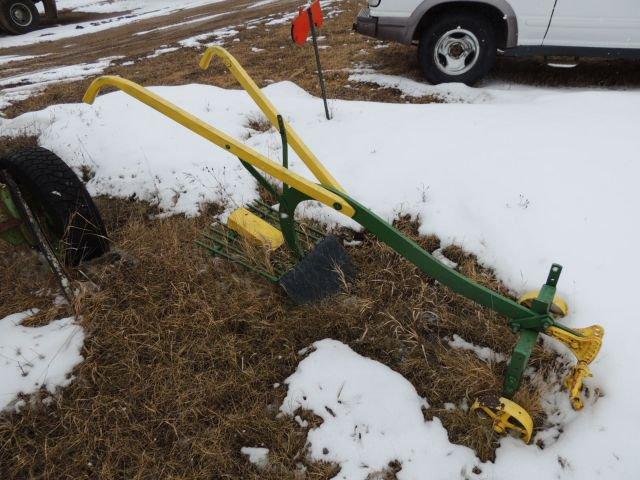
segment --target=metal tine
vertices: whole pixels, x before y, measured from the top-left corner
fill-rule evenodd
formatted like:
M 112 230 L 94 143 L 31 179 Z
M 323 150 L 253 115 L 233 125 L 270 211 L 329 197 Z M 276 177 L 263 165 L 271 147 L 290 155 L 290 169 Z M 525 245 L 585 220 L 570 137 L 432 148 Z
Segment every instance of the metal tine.
M 245 255 L 243 251 L 236 247 L 229 244 L 230 243 L 225 243 L 221 240 L 217 238 L 211 236 L 206 234 L 202 235 L 207 239 L 212 241 L 220 247 L 228 250 L 231 251 L 236 254 L 243 256 Z
M 223 227 L 222 228 L 210 227 L 208 231 L 211 234 L 217 235 L 217 238 L 211 238 L 209 239 L 215 241 L 222 246 L 239 249 L 233 245 L 234 241 L 236 237 L 233 237 L 229 234 L 227 229 Z M 203 232 L 202 235 L 206 236 L 206 232 Z
M 208 250 L 215 255 L 218 255 L 234 263 L 236 263 L 264 277 L 273 282 L 277 282 L 282 275 L 277 271 L 278 275 L 277 277 L 271 274 L 265 270 L 260 269 L 241 259 L 232 256 L 222 250 L 221 250 L 198 241 L 195 243 Z
M 243 258 L 248 259 L 246 253 L 239 248 L 229 243 L 229 236 L 219 230 L 211 229 L 210 232 L 221 237 L 224 237 L 224 240 L 217 238 L 206 233 L 201 234 L 203 237 L 215 243 L 217 246 Z M 279 276 L 282 276 L 283 272 L 291 268 L 291 266 L 271 258 L 271 262 L 276 272 Z M 205 248 L 211 249 L 212 245 Z M 278 266 L 283 268 L 275 268 Z

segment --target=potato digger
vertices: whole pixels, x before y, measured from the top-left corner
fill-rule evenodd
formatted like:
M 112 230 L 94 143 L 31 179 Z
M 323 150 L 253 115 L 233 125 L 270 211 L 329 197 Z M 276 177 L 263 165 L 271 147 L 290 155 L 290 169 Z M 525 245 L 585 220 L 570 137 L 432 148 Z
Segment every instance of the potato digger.
M 509 327 L 520 336 L 508 364 L 501 394 L 492 399 L 477 399 L 471 409 L 491 419 L 495 432 L 515 434 L 528 443 L 533 434 L 533 421 L 527 411 L 512 400 L 520 385 L 534 347 L 541 334 L 551 336 L 566 345 L 576 357 L 576 363 L 565 382 L 574 410 L 584 408 L 581 393 L 584 378 L 591 375 L 589 365 L 596 357 L 602 345 L 604 329 L 597 325 L 581 329 L 571 329 L 558 322 L 557 318 L 567 313 L 567 304 L 555 294 L 562 269 L 561 265 L 553 264 L 546 281 L 540 290 L 515 301 L 474 282 L 457 271 L 445 265 L 393 226 L 350 196 L 314 155 L 291 126 L 283 118 L 235 58 L 222 47 L 215 46 L 208 49 L 200 61 L 200 68 L 207 69 L 215 56 L 220 58 L 229 70 L 280 134 L 283 146 L 282 164 L 274 161 L 136 83 L 117 76 L 103 76 L 93 81 L 84 97 L 84 102 L 92 104 L 102 89 L 108 87 L 120 90 L 150 107 L 238 158 L 250 173 L 278 202 L 274 205 L 260 201 L 235 210 L 228 218 L 226 225 L 216 225 L 204 233 L 197 243 L 215 255 L 244 266 L 283 288 L 293 302 L 300 305 L 320 300 L 339 291 L 355 274 L 355 266 L 338 238 L 296 220 L 296 209 L 302 202 L 315 201 L 353 220 L 427 275 L 455 292 L 508 318 Z M 288 169 L 288 151 L 290 145 L 316 178 L 317 184 Z M 273 179 L 282 183 L 277 186 Z

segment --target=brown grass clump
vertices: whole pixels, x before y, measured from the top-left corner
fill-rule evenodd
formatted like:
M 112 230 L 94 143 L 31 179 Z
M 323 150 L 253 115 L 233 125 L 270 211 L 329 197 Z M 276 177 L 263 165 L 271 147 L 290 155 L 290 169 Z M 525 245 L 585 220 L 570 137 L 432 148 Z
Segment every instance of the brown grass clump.
M 75 370 L 76 381 L 57 396 L 54 406 L 44 408 L 37 398 L 21 413 L 0 417 L 0 470 L 9 478 L 247 478 L 274 479 L 330 478 L 338 472 L 334 465 L 308 463 L 306 456 L 306 431 L 289 418 L 275 418 L 286 387 L 273 388 L 293 372 L 300 360 L 297 351 L 317 340 L 330 337 L 346 343 L 359 353 L 380 361 L 404 375 L 429 402 L 428 418 L 439 416 L 453 441 L 474 448 L 482 459 L 492 459 L 496 443 L 489 427 L 460 409 L 446 410 L 444 403 L 470 404 L 477 395 L 499 391 L 504 364 L 487 364 L 468 352 L 450 348 L 448 340 L 455 332 L 468 341 L 508 354 L 515 341 L 504 320 L 435 284 L 370 235 L 363 235 L 364 245 L 350 249 L 361 273 L 348 292 L 318 305 L 295 308 L 278 288 L 223 260 L 213 259 L 192 242 L 211 218 L 188 219 L 180 216 L 153 220 L 155 210 L 143 204 L 117 200 L 98 199 L 120 258 L 94 262 L 73 273 L 78 280 L 91 279 L 100 289 L 84 296 L 78 307 L 88 336 L 84 349 L 85 362 Z M 34 255 L 0 246 L 0 316 L 36 306 L 45 310 L 40 321 L 74 312 L 50 305 L 56 284 Z M 264 446 L 270 449 L 270 468 L 259 471 L 239 453 L 242 446 Z M 538 426 L 542 424 L 538 391 L 527 379 L 523 391 Z M 476 263 L 474 268 L 480 282 L 497 287 L 494 277 Z M 436 238 L 418 239 L 433 249 L 439 245 Z M 536 351 L 534 363 L 542 356 Z

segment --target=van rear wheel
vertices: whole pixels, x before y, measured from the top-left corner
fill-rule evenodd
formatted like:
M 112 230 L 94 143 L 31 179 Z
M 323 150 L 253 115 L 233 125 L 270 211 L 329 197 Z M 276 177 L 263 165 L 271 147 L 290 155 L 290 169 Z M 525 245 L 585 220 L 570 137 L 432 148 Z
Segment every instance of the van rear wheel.
M 12 34 L 22 34 L 30 32 L 38 27 L 41 19 L 38 10 L 33 1 L 29 0 L 0 0 L 0 25 L 8 32 Z
M 425 77 L 430 83 L 437 84 L 451 82 L 457 82 L 473 85 L 488 73 L 495 63 L 497 51 L 495 29 L 489 20 L 482 15 L 454 12 L 449 12 L 436 17 L 424 31 L 420 40 L 418 52 L 419 61 Z

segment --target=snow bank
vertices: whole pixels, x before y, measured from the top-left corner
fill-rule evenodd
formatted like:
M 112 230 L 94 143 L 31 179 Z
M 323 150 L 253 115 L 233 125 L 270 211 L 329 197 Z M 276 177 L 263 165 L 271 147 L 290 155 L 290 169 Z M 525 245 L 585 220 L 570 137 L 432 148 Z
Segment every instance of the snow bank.
M 101 74 L 115 61 L 122 58 L 121 56 L 100 58 L 96 62 L 50 68 L 16 75 L 0 79 L 0 110 L 1 110 L 18 101 L 23 100 L 43 90 L 49 85 L 80 80 L 87 77 Z
M 0 320 L 0 411 L 11 407 L 19 408 L 22 402 L 16 400 L 18 394 L 32 394 L 44 388 L 53 394 L 58 387 L 66 387 L 73 379 L 70 374 L 74 367 L 82 362 L 81 350 L 84 342 L 84 333 L 81 327 L 77 325 L 73 317 L 53 321 L 47 325 L 39 327 L 27 327 L 20 325 L 24 320 L 38 312 L 34 310 L 7 316 Z
M 315 351 L 300 363 L 296 372 L 286 380 L 289 389 L 280 411 L 292 417 L 299 409 L 311 411 L 323 419 L 322 425 L 308 433 L 311 459 L 341 464 L 341 472 L 334 478 L 348 480 L 368 480 L 369 475 L 386 470 L 390 462 L 399 461 L 403 467 L 400 478 L 416 478 L 445 479 L 459 478 L 461 473 L 470 474 L 478 462 L 470 448 L 450 444 L 446 431 L 438 419 L 425 423 L 422 409 L 428 407 L 427 402 L 418 395 L 414 387 L 401 375 L 380 363 L 357 354 L 344 344 L 333 340 L 322 340 L 314 344 Z
M 585 382 L 592 392 L 597 387 L 605 397 L 591 395 L 583 412 L 572 414 L 566 396 L 557 402 L 561 410 L 563 435 L 543 450 L 506 439 L 502 443 L 492 479 L 518 475 L 523 478 L 637 478 L 640 474 L 639 440 L 634 430 L 640 419 L 636 404 L 635 364 L 640 360 L 634 340 L 640 333 L 634 288 L 639 264 L 640 227 L 635 219 L 640 202 L 636 187 L 640 168 L 634 157 L 640 148 L 637 129 L 640 93 L 634 92 L 523 90 L 519 97 L 495 90 L 488 101 L 476 104 L 445 104 L 415 105 L 330 101 L 335 120 L 325 121 L 321 102 L 287 81 L 266 88 L 266 93 L 350 194 L 390 220 L 401 212 L 420 217 L 420 232 L 439 234 L 445 246 L 453 242 L 474 253 L 517 293 L 540 287 L 553 261 L 565 266 L 559 287 L 573 311 L 565 320 L 571 327 L 602 323 L 607 331 L 601 356 L 593 366 L 594 377 Z M 37 133 L 43 146 L 52 149 L 77 168 L 86 164 L 97 174 L 89 185 L 92 192 L 156 200 L 166 211 L 197 214 L 199 201 L 228 201 L 227 211 L 256 197 L 254 181 L 231 156 L 123 94 L 115 93 L 100 97 L 94 106 L 76 104 L 55 106 L 11 120 L 0 120 L 0 129 L 4 134 Z M 200 85 L 152 89 L 235 137 L 252 135 L 248 142 L 278 162 L 281 154 L 279 137 L 274 130 L 263 133 L 251 131 L 245 125 L 259 112 L 244 92 Z M 289 161 L 295 171 L 309 175 L 299 159 L 293 154 Z M 325 219 L 336 218 L 325 210 L 310 208 L 306 213 Z

